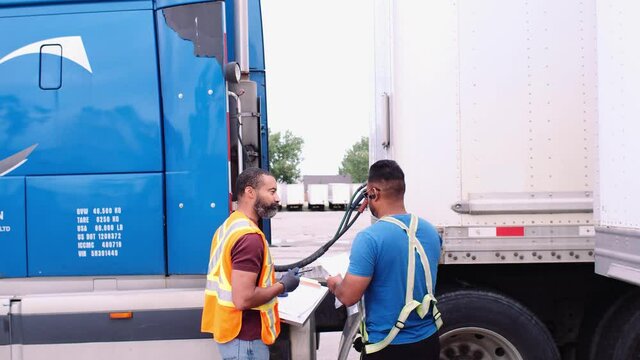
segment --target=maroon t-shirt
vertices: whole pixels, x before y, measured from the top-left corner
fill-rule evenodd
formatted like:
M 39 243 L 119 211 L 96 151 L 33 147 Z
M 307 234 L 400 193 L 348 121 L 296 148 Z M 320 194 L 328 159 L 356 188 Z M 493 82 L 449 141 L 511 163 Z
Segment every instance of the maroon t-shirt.
M 263 241 L 260 235 L 255 233 L 245 235 L 239 238 L 232 248 L 231 253 L 232 265 L 232 269 L 256 273 L 259 276 L 262 269 L 262 265 L 264 253 Z M 261 320 L 259 310 L 245 310 L 242 314 L 242 323 L 240 333 L 236 338 L 247 341 L 261 339 Z M 259 277 L 255 284 L 258 285 Z

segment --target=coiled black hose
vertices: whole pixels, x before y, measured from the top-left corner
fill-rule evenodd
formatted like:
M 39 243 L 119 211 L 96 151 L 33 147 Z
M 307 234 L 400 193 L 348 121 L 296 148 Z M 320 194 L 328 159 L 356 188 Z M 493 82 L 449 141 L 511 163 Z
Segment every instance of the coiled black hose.
M 323 245 L 317 250 L 314 253 L 303 259 L 294 263 L 283 265 L 275 265 L 275 272 L 283 272 L 295 268 L 301 268 L 312 263 L 325 254 L 334 243 L 343 235 L 344 235 L 355 222 L 365 209 L 367 204 L 365 185 L 360 185 L 351 198 L 340 224 L 333 238 Z

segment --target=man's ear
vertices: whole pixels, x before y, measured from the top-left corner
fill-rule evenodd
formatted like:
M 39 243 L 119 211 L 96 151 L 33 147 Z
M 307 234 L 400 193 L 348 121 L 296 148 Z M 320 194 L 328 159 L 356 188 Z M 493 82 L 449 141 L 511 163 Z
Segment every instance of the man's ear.
M 254 198 L 255 196 L 255 190 L 254 188 L 250 186 L 246 186 L 244 190 L 245 195 L 247 195 L 251 198 Z
M 375 200 L 377 199 L 379 194 L 377 189 L 375 188 L 371 188 L 368 195 L 368 198 L 370 201 Z

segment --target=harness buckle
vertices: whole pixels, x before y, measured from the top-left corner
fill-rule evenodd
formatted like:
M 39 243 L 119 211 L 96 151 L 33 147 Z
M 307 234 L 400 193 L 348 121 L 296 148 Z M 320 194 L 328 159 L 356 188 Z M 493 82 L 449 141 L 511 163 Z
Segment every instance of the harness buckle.
M 394 327 L 398 328 L 399 329 L 403 329 L 405 325 L 405 323 L 399 320 L 398 319 L 394 325 Z M 399 325 L 400 323 L 400 327 Z

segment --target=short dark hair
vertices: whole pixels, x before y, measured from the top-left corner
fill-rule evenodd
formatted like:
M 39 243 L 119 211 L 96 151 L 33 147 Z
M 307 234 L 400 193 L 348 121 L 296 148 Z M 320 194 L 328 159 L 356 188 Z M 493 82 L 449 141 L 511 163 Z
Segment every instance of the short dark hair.
M 404 173 L 400 166 L 394 160 L 380 160 L 371 165 L 369 170 L 368 181 L 370 183 L 383 183 L 386 189 L 390 194 L 392 196 L 398 198 L 402 198 L 404 195 L 406 187 L 404 177 Z
M 271 173 L 263 169 L 255 167 L 251 167 L 246 169 L 237 177 L 235 187 L 235 193 L 238 198 L 243 196 L 246 187 L 250 186 L 256 189 L 262 184 L 262 175 L 271 176 Z

